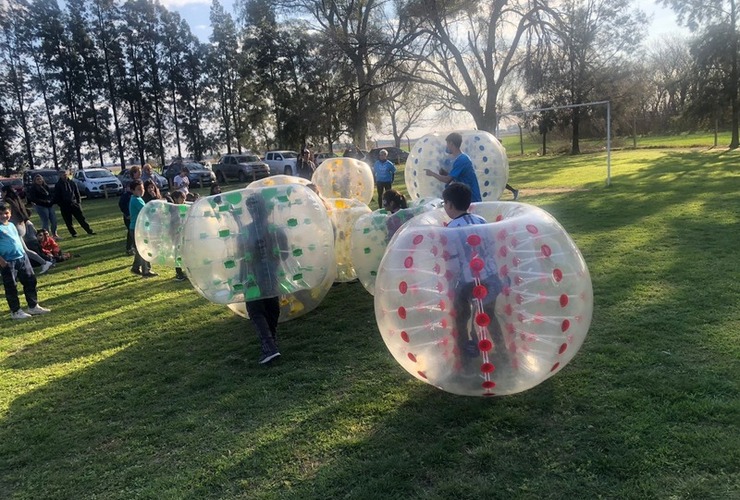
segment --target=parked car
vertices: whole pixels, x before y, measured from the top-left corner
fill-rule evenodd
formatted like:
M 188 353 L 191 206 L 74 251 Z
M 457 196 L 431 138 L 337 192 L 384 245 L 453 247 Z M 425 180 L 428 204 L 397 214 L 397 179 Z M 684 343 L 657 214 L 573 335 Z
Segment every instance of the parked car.
M 169 190 L 169 183 L 166 177 L 163 176 L 152 171 L 152 176 L 160 192 L 165 192 Z M 123 171 L 118 175 L 118 179 L 120 180 L 124 187 L 124 189 L 127 189 L 132 179 L 130 175 L 130 168 Z
M 257 155 L 251 154 L 228 154 L 221 157 L 218 163 L 212 165 L 213 171 L 219 183 L 225 183 L 230 179 L 238 179 L 239 182 L 246 182 L 264 178 L 271 174 L 268 165 L 260 159 Z
M 296 162 L 298 157 L 298 153 L 293 151 L 266 151 L 264 161 L 269 167 L 269 171 L 270 175 L 276 175 L 281 174 L 288 175 L 292 175 L 296 174 Z
M 73 176 L 73 180 L 77 184 L 80 194 L 89 198 L 96 197 L 101 197 L 111 195 L 116 195 L 120 196 L 123 192 L 123 185 L 119 179 L 111 172 L 104 168 L 90 168 L 76 171 Z
M 182 168 L 184 167 L 188 168 L 189 172 L 188 176 L 191 188 L 210 186 L 216 180 L 216 176 L 212 171 L 201 164 L 196 162 L 185 162 L 177 161 L 164 168 L 163 175 L 171 186 L 174 178 L 181 173 Z
M 21 199 L 25 199 L 26 196 L 25 191 L 24 183 L 22 178 L 0 178 L 0 189 L 6 185 L 10 185 L 15 189 L 16 193 Z
M 33 183 L 33 179 L 37 174 L 42 176 L 48 185 L 49 189 L 53 190 L 59 179 L 59 171 L 54 169 L 36 169 L 32 170 L 25 170 L 23 177 L 23 183 L 27 192 Z
M 365 157 L 365 161 L 372 166 L 378 159 L 380 150 L 385 149 L 388 153 L 387 159 L 396 164 L 404 163 L 408 160 L 409 153 L 399 148 L 395 147 L 386 147 L 384 148 L 376 148 L 369 151 Z

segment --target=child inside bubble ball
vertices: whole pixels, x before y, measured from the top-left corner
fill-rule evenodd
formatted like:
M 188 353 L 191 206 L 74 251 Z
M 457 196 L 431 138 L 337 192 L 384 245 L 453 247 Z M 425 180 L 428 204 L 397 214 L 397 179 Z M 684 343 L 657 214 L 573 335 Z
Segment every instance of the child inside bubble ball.
M 277 228 L 270 220 L 271 210 L 261 192 L 249 194 L 245 202 L 246 207 L 253 221 L 240 229 L 239 254 L 244 257 L 240 260 L 240 280 L 244 286 L 247 313 L 254 326 L 260 343 L 261 353 L 258 364 L 266 364 L 281 356 L 277 344 L 277 329 L 280 312 L 280 263 L 289 256 L 289 247 L 286 234 L 281 228 Z
M 462 231 L 457 238 L 448 239 L 449 262 L 458 262 L 459 268 L 455 276 L 454 291 L 455 329 L 457 333 L 457 345 L 463 369 L 471 368 L 480 354 L 480 348 L 487 349 L 488 339 L 493 342 L 492 362 L 496 369 L 509 364 L 501 328 L 495 314 L 496 299 L 504 287 L 498 275 L 498 271 L 492 249 L 480 244 L 474 246 L 470 244 L 474 231 Z M 465 183 L 451 182 L 443 192 L 444 211 L 452 220 L 446 227 L 451 228 L 461 228 L 488 223 L 484 218 L 468 212 L 471 202 L 472 191 Z M 472 333 L 469 327 L 471 314 L 476 310 L 474 299 L 482 304 L 482 311 L 474 315 Z M 491 338 L 486 339 L 484 334 L 477 336 L 475 325 L 487 330 Z

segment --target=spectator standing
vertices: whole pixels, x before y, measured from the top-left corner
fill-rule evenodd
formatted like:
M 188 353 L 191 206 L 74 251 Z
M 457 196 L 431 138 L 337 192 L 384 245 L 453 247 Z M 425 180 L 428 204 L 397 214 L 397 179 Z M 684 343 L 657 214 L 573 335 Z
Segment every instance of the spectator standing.
M 379 152 L 378 158 L 375 162 L 373 168 L 378 197 L 378 204 L 379 208 L 383 208 L 384 192 L 392 189 L 392 186 L 396 169 L 395 165 L 387 159 L 388 154 L 387 150 L 383 149 Z
M 308 149 L 304 149 L 300 157 L 296 161 L 296 171 L 299 177 L 305 178 L 310 180 L 316 168 L 315 163 L 311 160 L 310 156 L 310 152 Z
M 0 274 L 2 278 L 6 299 L 11 312 L 11 318 L 17 320 L 30 318 L 34 315 L 44 314 L 51 311 L 41 306 L 38 302 L 36 286 L 37 282 L 28 257 L 25 253 L 21 238 L 14 224 L 10 224 L 11 208 L 6 202 L 0 200 Z M 28 307 L 28 311 L 22 311 L 18 294 L 17 281 L 21 281 Z
M 126 232 L 126 255 L 134 255 L 134 244 L 133 237 L 129 229 L 131 220 L 129 209 L 129 205 L 132 194 L 130 187 L 130 181 L 129 183 L 119 199 L 119 208 L 123 215 L 123 220 Z M 129 174 L 132 181 L 141 179 L 142 174 L 139 166 L 132 166 L 129 170 Z
M 449 174 L 435 172 L 429 169 L 425 169 L 426 175 L 431 176 L 448 185 L 453 181 L 465 184 L 471 189 L 471 202 L 478 202 L 482 201 L 478 180 L 471 160 L 469 156 L 461 151 L 462 137 L 459 133 L 453 132 L 446 137 L 447 147 L 446 152 L 452 156 L 452 168 Z
M 77 220 L 80 225 L 88 234 L 92 235 L 96 234 L 89 225 L 86 220 L 81 208 L 81 198 L 78 187 L 69 177 L 67 171 L 63 170 L 60 173 L 60 178 L 55 187 L 55 201 L 59 206 L 62 217 L 72 237 L 77 237 L 77 232 L 73 225 L 73 217 Z
M 42 175 L 36 174 L 33 179 L 33 183 L 28 193 L 28 199 L 33 203 L 41 221 L 42 228 L 50 232 L 51 236 L 56 239 L 61 239 L 57 233 L 57 220 L 54 206 L 54 194 L 51 190 Z
M 142 197 L 144 194 L 144 188 L 141 180 L 135 180 L 130 182 L 130 188 L 132 195 L 129 204 L 129 209 L 131 220 L 129 228 L 134 245 L 134 261 L 131 270 L 132 273 L 141 275 L 146 278 L 157 276 L 157 274 L 151 271 L 151 267 L 150 263 L 142 258 L 137 249 L 134 235 L 137 220 L 140 212 L 144 207 L 145 203 Z
M 143 182 L 144 190 L 143 201 L 147 203 L 152 200 L 162 199 L 160 192 L 154 180 L 150 178 Z
M 173 181 L 173 185 L 175 189 L 183 192 L 183 194 L 187 196 L 189 193 L 189 183 L 190 185 L 189 176 L 189 169 L 186 167 L 182 167 L 180 174 L 174 177 Z

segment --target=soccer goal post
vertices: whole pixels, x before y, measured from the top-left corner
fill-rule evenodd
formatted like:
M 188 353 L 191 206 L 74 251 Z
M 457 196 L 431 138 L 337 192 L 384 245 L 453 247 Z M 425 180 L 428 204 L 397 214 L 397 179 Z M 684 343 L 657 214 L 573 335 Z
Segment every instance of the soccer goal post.
M 606 161 L 607 165 L 606 181 L 606 185 L 610 187 L 611 181 L 611 116 L 610 101 L 607 100 L 603 101 L 597 101 L 579 104 L 574 104 L 517 111 L 501 113 L 501 117 L 509 116 L 528 115 L 540 112 L 551 111 L 581 107 L 596 106 L 606 106 Z M 499 135 L 497 130 L 497 136 Z

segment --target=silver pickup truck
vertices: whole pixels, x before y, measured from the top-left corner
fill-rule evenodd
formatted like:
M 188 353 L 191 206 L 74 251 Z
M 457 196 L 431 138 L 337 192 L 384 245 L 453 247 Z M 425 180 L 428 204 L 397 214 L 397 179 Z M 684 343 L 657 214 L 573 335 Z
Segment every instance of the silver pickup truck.
M 266 152 L 264 161 L 269 165 L 270 175 L 276 175 L 280 174 L 289 175 L 297 175 L 296 168 L 296 162 L 299 155 L 294 151 L 282 150 L 284 151 L 270 151 Z

